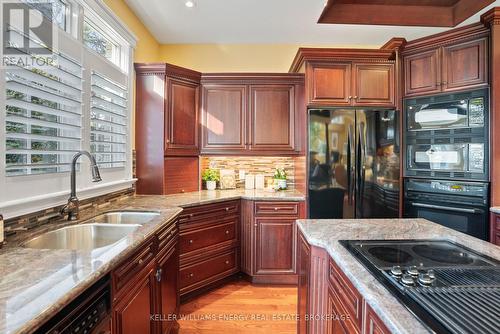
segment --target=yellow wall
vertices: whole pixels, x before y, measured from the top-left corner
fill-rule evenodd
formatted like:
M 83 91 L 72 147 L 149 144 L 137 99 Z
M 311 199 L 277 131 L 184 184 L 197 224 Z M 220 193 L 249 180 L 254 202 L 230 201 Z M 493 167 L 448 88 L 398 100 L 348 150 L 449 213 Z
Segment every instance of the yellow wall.
M 104 0 L 104 2 L 128 27 L 137 37 L 137 44 L 134 53 L 134 62 L 154 62 L 159 60 L 159 53 L 160 45 L 141 21 L 123 0 Z
M 288 72 L 290 66 L 299 47 L 353 47 L 342 45 L 326 45 L 270 44 L 162 44 L 160 47 L 160 60 L 162 61 L 189 68 L 202 72 Z M 377 48 L 377 46 L 365 46 Z

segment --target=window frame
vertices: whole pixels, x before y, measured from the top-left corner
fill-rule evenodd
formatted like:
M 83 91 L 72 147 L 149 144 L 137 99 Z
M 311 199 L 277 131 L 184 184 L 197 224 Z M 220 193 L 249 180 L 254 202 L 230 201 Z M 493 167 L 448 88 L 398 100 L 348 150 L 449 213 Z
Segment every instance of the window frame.
M 91 69 L 85 61 L 86 53 L 101 57 L 102 62 L 101 67 L 107 67 L 111 66 L 113 71 L 123 78 L 127 88 L 127 134 L 132 129 L 133 113 L 133 56 L 137 38 L 117 16 L 101 0 L 61 0 L 67 4 L 66 13 L 66 29 L 62 30 L 56 23 L 58 38 L 58 42 L 79 45 L 82 59 L 83 74 L 82 115 L 81 148 L 90 152 L 90 113 Z M 69 194 L 69 172 L 64 172 L 45 174 L 14 176 L 6 176 L 5 171 L 0 171 L 0 188 L 4 194 L 0 196 L 0 211 L 6 219 L 57 206 L 65 203 Z M 131 187 L 137 180 L 132 178 L 132 138 L 128 134 L 126 144 L 126 160 L 125 167 L 116 167 L 101 169 L 104 182 L 96 183 L 91 183 L 89 162 L 84 159 L 80 159 L 80 168 L 77 179 L 77 189 L 79 198 L 83 199 L 102 195 Z M 84 17 L 94 17 L 106 24 L 110 31 L 114 31 L 121 45 L 120 67 L 87 47 L 83 41 L 83 23 Z M 2 69 L 0 73 L 0 107 L 4 109 L 0 115 L 0 166 L 6 167 L 6 72 Z M 13 194 L 6 195 L 10 189 L 16 189 Z M 63 50 L 60 44 L 57 49 Z

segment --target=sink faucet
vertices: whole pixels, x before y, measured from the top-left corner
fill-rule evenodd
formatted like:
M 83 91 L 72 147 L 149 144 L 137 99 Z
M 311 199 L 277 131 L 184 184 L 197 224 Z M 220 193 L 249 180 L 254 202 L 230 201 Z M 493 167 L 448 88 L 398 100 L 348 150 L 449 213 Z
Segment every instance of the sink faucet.
M 70 221 L 77 220 L 79 217 L 79 201 L 76 195 L 76 164 L 80 156 L 84 155 L 88 157 L 91 162 L 92 182 L 99 182 L 102 180 L 100 174 L 95 158 L 89 152 L 85 151 L 80 151 L 73 156 L 71 167 L 71 193 L 67 203 L 60 211 L 61 215 L 67 214 L 67 220 Z

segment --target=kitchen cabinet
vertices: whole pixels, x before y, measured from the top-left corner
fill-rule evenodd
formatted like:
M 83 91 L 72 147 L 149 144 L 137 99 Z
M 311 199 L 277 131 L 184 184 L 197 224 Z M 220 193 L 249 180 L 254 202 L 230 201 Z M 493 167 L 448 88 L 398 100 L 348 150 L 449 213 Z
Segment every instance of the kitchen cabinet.
M 199 94 L 201 73 L 168 64 L 141 64 L 135 63 L 136 73 L 136 158 L 137 194 L 167 194 L 185 191 L 194 191 L 199 189 L 197 168 L 192 167 L 197 164 L 199 152 Z M 175 184 L 180 179 L 189 184 L 183 185 Z M 176 180 L 172 176 L 174 172 Z
M 304 79 L 303 75 L 297 74 L 208 74 L 202 76 L 201 147 L 201 154 L 277 155 L 283 155 L 298 154 L 301 148 L 300 129 L 296 129 L 303 124 L 299 114 L 304 111 L 303 99 Z
M 296 238 L 297 228 L 294 220 L 305 217 L 304 203 L 300 202 L 248 201 L 244 200 L 242 206 L 242 271 L 249 275 L 253 282 L 263 283 L 292 284 L 297 284 Z
M 391 107 L 395 105 L 395 83 L 394 62 L 379 63 L 350 62 L 308 61 L 306 65 L 307 90 L 308 104 L 312 106 L 370 106 Z
M 357 334 L 390 333 L 385 324 L 372 309 L 352 283 L 329 255 L 326 250 L 320 247 L 312 246 L 308 243 L 303 234 L 299 232 L 297 238 L 297 253 L 299 268 L 298 301 L 297 311 L 299 316 L 298 327 L 298 334 L 306 334 L 342 333 Z M 317 317 L 308 321 L 303 320 L 310 313 Z
M 500 214 L 491 213 L 490 216 L 491 217 L 490 222 L 490 242 L 500 246 Z
M 404 55 L 405 92 L 405 96 L 427 95 L 444 92 L 478 88 L 488 85 L 488 68 L 487 57 L 488 43 L 486 38 L 482 38 L 475 40 L 455 43 Z
M 240 271 L 239 235 L 240 201 L 238 200 L 197 206 L 186 208 L 179 217 L 179 223 L 180 235 L 179 240 L 180 262 L 179 286 L 181 299 L 186 300 L 219 284 Z
M 113 297 L 112 304 L 112 332 L 117 334 L 148 333 L 159 333 L 166 334 L 171 333 L 176 324 L 176 319 L 179 309 L 178 276 L 179 268 L 178 245 L 178 230 L 176 220 L 168 224 L 141 245 L 134 253 L 124 260 L 112 271 L 111 276 Z

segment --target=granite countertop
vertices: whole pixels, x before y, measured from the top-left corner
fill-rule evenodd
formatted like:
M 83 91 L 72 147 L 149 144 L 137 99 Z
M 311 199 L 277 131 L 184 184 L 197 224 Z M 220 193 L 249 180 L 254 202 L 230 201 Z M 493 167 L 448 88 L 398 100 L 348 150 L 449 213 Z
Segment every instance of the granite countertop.
M 425 333 L 431 332 L 415 317 L 353 256 L 337 241 L 342 240 L 375 239 L 445 239 L 456 242 L 486 255 L 500 260 L 500 247 L 423 219 L 343 219 L 341 220 L 298 220 L 298 225 L 308 242 L 312 245 L 324 248 L 338 265 L 379 316 L 393 333 L 406 333 L 410 334 Z
M 79 221 L 69 222 L 63 220 L 55 222 L 25 233 L 25 237 L 6 244 L 0 251 L 0 334 L 9 333 L 29 333 L 43 324 L 62 308 L 102 277 L 108 273 L 162 226 L 176 218 L 185 207 L 236 199 L 301 201 L 305 199 L 304 195 L 294 190 L 290 190 L 271 193 L 267 191 L 237 189 L 218 191 L 201 191 L 165 196 L 133 196 L 93 210 L 83 211 Z M 161 214 L 139 228 L 133 233 L 117 243 L 93 250 L 49 250 L 31 249 L 20 247 L 21 243 L 37 235 L 66 226 L 81 223 L 101 213 L 116 210 L 138 210 L 157 211 Z
M 496 214 L 499 214 L 500 216 L 500 207 L 498 206 L 496 207 L 492 207 L 491 206 L 490 211 Z

